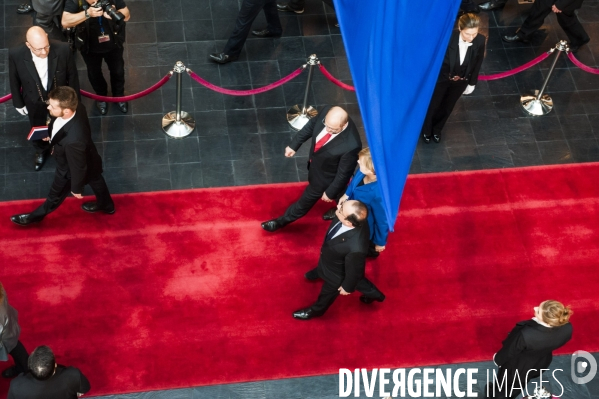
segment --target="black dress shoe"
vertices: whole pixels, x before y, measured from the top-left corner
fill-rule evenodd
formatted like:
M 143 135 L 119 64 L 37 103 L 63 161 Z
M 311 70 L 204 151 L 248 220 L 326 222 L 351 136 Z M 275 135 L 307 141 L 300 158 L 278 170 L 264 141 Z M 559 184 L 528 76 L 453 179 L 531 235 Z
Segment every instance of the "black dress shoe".
M 431 140 L 431 136 L 429 136 L 423 135 L 422 137 L 424 142 L 428 144 L 428 142 L 429 144 Z
M 336 214 L 336 208 L 331 208 L 322 215 L 323 220 L 327 220 L 326 221 L 334 219 Z
M 580 48 L 581 47 L 587 44 L 590 40 L 590 38 L 579 44 L 577 45 L 573 45 L 569 46 L 569 51 L 572 53 L 576 53 Z
M 308 280 L 311 281 L 315 281 L 319 279 L 317 268 L 316 268 L 312 270 L 306 273 L 305 273 L 304 277 Z
M 96 106 L 100 112 L 101 115 L 106 115 L 107 111 L 107 103 L 105 102 L 96 101 Z
M 319 313 L 315 312 L 310 308 L 305 308 L 307 309 L 302 309 L 294 312 L 293 315 L 294 318 L 302 320 L 308 320 L 313 318 L 316 317 L 322 316 L 322 313 Z
M 35 222 L 29 218 L 30 214 L 20 214 L 18 215 L 14 215 L 10 218 L 12 222 L 18 225 L 25 226 Z
M 2 377 L 8 379 L 10 379 L 15 377 L 20 373 L 17 373 L 17 371 L 16 366 L 12 366 L 2 371 Z
M 40 153 L 36 153 L 35 156 L 35 171 L 40 171 L 42 168 L 45 162 L 46 158 L 46 153 L 44 152 Z
M 212 53 L 211 55 L 210 53 L 210 58 L 214 61 L 220 64 L 225 64 L 236 60 L 239 58 L 236 56 L 231 56 L 224 53 Z
M 121 112 L 123 113 L 127 113 L 128 111 L 128 103 L 126 102 L 118 102 L 118 106 Z
M 284 11 L 293 12 L 297 14 L 301 14 L 305 11 L 303 10 L 305 9 L 297 10 L 291 8 L 286 4 L 277 4 L 277 7 L 278 11 Z
M 29 4 L 25 3 L 20 5 L 19 5 L 16 12 L 19 14 L 26 14 L 32 12 L 33 10 L 32 6 Z
M 285 224 L 281 223 L 278 219 L 272 219 L 274 220 L 267 221 L 262 223 L 261 226 L 264 230 L 271 232 L 273 232 L 285 226 L 283 225 Z
M 108 214 L 113 214 L 115 213 L 115 209 L 114 204 L 112 206 L 105 208 L 98 208 L 97 203 L 95 202 L 87 202 L 83 204 L 82 203 L 81 208 L 85 211 L 90 213 L 94 213 L 100 211 L 101 211 Z
M 440 135 L 434 134 L 433 134 L 432 138 L 435 143 L 439 143 L 441 139 Z
M 374 302 L 375 301 L 382 302 L 386 299 L 385 295 L 381 294 L 381 297 L 377 298 L 368 297 L 364 295 L 360 296 L 360 301 L 366 304 L 370 304 Z
M 269 37 L 280 37 L 281 35 L 281 33 L 277 34 L 273 33 L 267 29 L 262 29 L 264 30 L 256 30 L 252 31 L 252 34 L 255 36 L 264 38 Z
M 529 41 L 517 34 L 515 34 L 511 36 L 506 35 L 502 36 L 502 40 L 505 42 L 509 43 L 513 43 L 520 42 L 526 43 Z
M 480 9 L 487 11 L 498 9 L 500 9 L 504 7 L 507 1 L 496 1 L 492 0 L 481 4 L 479 6 Z

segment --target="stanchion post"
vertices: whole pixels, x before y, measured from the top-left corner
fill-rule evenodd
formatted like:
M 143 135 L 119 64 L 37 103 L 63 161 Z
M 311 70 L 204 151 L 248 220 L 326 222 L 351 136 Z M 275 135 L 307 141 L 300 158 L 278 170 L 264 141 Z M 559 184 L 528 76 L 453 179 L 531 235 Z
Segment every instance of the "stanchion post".
M 302 105 L 293 105 L 287 112 L 287 118 L 288 122 L 293 129 L 297 131 L 301 130 L 310 119 L 318 115 L 318 111 L 313 107 L 308 104 L 308 98 L 313 76 L 313 70 L 320 62 L 315 54 L 311 54 L 306 64 L 309 65 L 308 77 Z
M 177 61 L 173 70 L 177 74 L 176 79 L 176 110 L 168 113 L 162 118 L 162 130 L 169 136 L 175 138 L 182 138 L 188 136 L 195 128 L 195 121 L 191 115 L 181 109 L 182 105 L 182 73 L 186 71 L 186 67 L 181 61 Z
M 562 40 L 557 43 L 555 47 L 552 51 L 556 51 L 555 57 L 546 78 L 540 90 L 535 90 L 534 94 L 522 96 L 520 102 L 525 111 L 529 114 L 535 116 L 540 116 L 548 114 L 553 108 L 553 102 L 551 97 L 544 93 L 548 83 L 551 77 L 561 53 L 569 50 L 567 42 Z

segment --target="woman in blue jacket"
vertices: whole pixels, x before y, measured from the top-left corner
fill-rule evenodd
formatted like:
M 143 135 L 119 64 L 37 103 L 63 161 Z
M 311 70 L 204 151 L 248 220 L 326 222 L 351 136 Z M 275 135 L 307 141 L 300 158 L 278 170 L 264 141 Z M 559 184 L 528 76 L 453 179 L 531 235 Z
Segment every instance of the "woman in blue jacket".
M 368 221 L 370 232 L 371 245 L 368 256 L 375 257 L 385 249 L 389 228 L 385 211 L 383 207 L 381 191 L 377 179 L 369 147 L 360 150 L 358 162 L 359 167 L 349 184 L 345 194 L 340 198 L 339 203 L 349 199 L 362 201 L 368 208 Z M 336 207 L 323 214 L 323 219 L 330 220 L 334 218 Z

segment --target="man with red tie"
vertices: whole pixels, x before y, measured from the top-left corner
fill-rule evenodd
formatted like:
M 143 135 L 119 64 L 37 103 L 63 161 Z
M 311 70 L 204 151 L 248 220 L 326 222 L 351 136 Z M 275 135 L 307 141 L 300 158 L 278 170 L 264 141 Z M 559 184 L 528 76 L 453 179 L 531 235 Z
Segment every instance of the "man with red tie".
M 273 232 L 304 216 L 316 203 L 320 199 L 326 202 L 331 202 L 338 199 L 344 192 L 355 169 L 359 151 L 363 148 L 357 127 L 344 109 L 338 106 L 325 106 L 319 113 L 317 117 L 312 118 L 293 138 L 290 144 L 285 150 L 285 157 L 293 157 L 302 144 L 312 137 L 312 141 L 307 166 L 309 171 L 308 176 L 308 185 L 299 200 L 290 205 L 283 216 L 262 223 L 262 228 L 267 231 Z

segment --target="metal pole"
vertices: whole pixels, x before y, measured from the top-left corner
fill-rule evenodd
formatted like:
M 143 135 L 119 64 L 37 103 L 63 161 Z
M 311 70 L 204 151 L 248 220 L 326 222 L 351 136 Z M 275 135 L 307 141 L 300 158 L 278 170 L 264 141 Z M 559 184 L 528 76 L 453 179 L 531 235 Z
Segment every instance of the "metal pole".
M 311 118 L 317 116 L 318 112 L 314 107 L 308 105 L 308 98 L 313 76 L 313 70 L 315 66 L 320 64 L 320 62 L 315 54 L 313 54 L 308 58 L 307 64 L 309 67 L 308 77 L 302 105 L 293 105 L 287 112 L 287 118 L 288 122 L 292 128 L 297 131 L 304 127 Z
M 177 73 L 176 82 L 176 110 L 168 113 L 162 118 L 162 127 L 164 132 L 169 136 L 175 138 L 182 138 L 188 136 L 195 128 L 195 121 L 191 115 L 181 109 L 182 105 L 182 73 L 187 70 L 185 66 L 181 61 L 177 61 L 173 69 L 174 72 Z
M 569 49 L 566 41 L 562 40 L 557 43 L 555 47 L 552 51 L 558 50 L 546 78 L 543 83 L 541 90 L 535 90 L 534 94 L 530 95 L 521 96 L 521 100 L 520 102 L 525 111 L 529 114 L 535 116 L 547 115 L 553 108 L 553 102 L 551 97 L 544 93 L 550 79 L 560 56 L 563 51 L 568 51 Z

